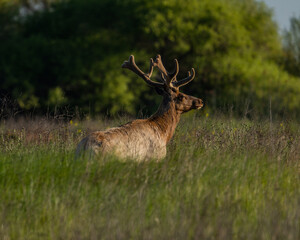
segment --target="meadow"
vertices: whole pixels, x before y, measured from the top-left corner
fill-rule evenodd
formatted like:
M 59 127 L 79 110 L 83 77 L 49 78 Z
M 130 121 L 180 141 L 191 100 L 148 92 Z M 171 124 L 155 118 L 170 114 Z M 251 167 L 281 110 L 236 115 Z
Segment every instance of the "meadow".
M 15 239 L 267 239 L 300 239 L 300 132 L 299 123 L 292 121 L 249 120 L 244 118 L 231 118 L 221 115 L 211 116 L 207 113 L 200 116 L 193 113 L 182 118 L 174 136 L 169 145 L 167 157 L 160 161 L 153 160 L 145 162 L 126 161 L 104 156 L 93 159 L 74 159 L 74 150 L 79 140 L 88 133 L 94 130 L 104 129 L 127 122 L 128 117 L 78 121 L 74 119 L 70 121 L 46 118 L 10 120 L 2 121 L 0 125 L 0 239 L 6 240 Z

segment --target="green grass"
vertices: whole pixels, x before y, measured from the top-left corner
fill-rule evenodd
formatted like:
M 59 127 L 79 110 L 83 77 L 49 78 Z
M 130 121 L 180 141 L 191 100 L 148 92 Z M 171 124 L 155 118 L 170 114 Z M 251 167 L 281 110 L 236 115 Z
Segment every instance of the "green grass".
M 208 117 L 187 117 L 182 119 L 168 148 L 168 156 L 160 162 L 152 161 L 138 163 L 105 157 L 91 160 L 86 159 L 74 160 L 74 149 L 80 137 L 98 127 L 104 129 L 115 124 L 108 121 L 87 121 L 80 123 L 57 124 L 39 121 L 26 123 L 8 122 L 1 125 L 0 136 L 0 239 L 268 239 L 300 239 L 300 128 L 296 122 L 282 122 L 274 123 L 244 120 L 239 120 L 210 116 Z

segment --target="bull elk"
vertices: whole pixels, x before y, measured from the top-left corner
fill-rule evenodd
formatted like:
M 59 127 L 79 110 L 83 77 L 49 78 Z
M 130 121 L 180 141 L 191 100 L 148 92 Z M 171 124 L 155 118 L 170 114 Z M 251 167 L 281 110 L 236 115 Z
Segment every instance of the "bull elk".
M 148 73 L 144 73 L 136 64 L 132 54 L 128 60 L 123 63 L 122 68 L 129 69 L 143 79 L 149 85 L 155 89 L 158 94 L 162 96 L 162 101 L 157 111 L 147 119 L 136 119 L 124 125 L 103 131 L 97 131 L 92 133 L 83 139 L 78 145 L 76 152 L 77 156 L 84 152 L 88 152 L 93 154 L 113 154 L 118 157 L 123 158 L 133 158 L 137 160 L 152 159 L 160 159 L 165 157 L 166 153 L 166 146 L 174 134 L 175 129 L 180 119 L 181 114 L 189 111 L 193 109 L 199 109 L 203 107 L 203 102 L 201 99 L 178 92 L 180 87 L 187 84 L 193 80 L 195 76 L 195 72 L 193 68 L 186 78 L 177 81 L 177 75 L 179 71 L 178 61 L 175 58 L 175 70 L 172 72 L 168 72 L 163 65 L 160 54 L 154 60 L 150 58 L 150 68 Z M 153 72 L 154 67 L 157 67 L 160 73 L 161 81 L 154 81 L 150 79 Z

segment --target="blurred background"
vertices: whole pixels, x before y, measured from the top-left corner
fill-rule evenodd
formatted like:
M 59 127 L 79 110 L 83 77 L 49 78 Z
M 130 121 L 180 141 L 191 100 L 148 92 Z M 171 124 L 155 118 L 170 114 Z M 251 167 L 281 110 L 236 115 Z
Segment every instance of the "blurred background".
M 273 116 L 295 118 L 300 117 L 300 9 L 286 1 L 224 0 L 53 0 L 0 0 L 0 117 L 26 113 L 41 114 L 67 111 L 71 114 L 94 116 L 100 114 L 112 115 L 122 113 L 134 115 L 150 115 L 157 108 L 160 98 L 144 81 L 128 70 L 120 68 L 122 64 L 131 54 L 135 55 L 136 63 L 142 70 L 147 71 L 149 66 L 149 59 L 161 53 L 166 69 L 173 70 L 173 58 L 178 58 L 180 66 L 179 78 L 184 78 L 189 70 L 194 67 L 196 71 L 196 77 L 194 81 L 181 89 L 181 91 L 204 99 L 206 112 L 223 111 L 250 118 L 257 116 Z M 290 17 L 284 10 L 284 5 L 294 7 L 295 11 Z

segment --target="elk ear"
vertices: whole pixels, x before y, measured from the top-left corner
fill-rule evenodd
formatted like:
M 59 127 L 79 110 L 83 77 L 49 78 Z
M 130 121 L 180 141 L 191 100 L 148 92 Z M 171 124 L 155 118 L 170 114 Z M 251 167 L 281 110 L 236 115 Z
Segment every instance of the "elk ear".
M 159 87 L 155 87 L 156 92 L 160 95 L 163 95 L 164 93 L 163 89 Z

